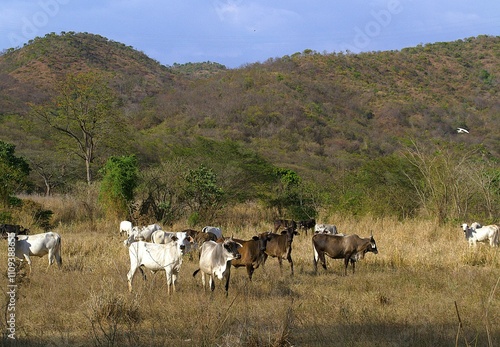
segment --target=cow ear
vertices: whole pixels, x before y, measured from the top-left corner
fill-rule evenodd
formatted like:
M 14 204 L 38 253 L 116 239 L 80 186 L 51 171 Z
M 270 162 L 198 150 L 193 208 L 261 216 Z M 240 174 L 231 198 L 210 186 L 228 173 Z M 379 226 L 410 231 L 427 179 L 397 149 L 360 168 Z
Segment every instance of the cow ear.
M 258 240 L 260 239 L 256 236 L 253 236 L 252 239 L 253 240 L 257 241 Z

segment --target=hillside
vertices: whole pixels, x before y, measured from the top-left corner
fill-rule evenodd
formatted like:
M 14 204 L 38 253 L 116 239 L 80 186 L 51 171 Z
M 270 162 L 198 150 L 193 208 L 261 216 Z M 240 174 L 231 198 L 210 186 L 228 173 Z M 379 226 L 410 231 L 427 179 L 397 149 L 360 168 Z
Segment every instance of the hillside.
M 291 168 L 308 178 L 326 185 L 337 173 L 354 169 L 370 160 L 387 156 L 400 150 L 402 140 L 409 138 L 467 145 L 481 145 L 493 158 L 500 159 L 500 102 L 499 97 L 500 55 L 500 37 L 482 36 L 451 42 L 422 45 L 397 51 L 352 54 L 348 52 L 323 54 L 309 50 L 236 69 L 228 69 L 217 63 L 190 64 L 166 67 L 130 47 L 97 35 L 71 32 L 37 38 L 18 50 L 9 50 L 0 56 L 0 139 L 17 145 L 22 153 L 28 153 L 30 148 L 48 152 L 48 158 L 54 147 L 37 132 L 29 132 L 29 139 L 21 139 L 19 134 L 26 134 L 25 124 L 19 120 L 27 114 L 27 102 L 39 103 L 51 96 L 53 83 L 68 73 L 90 70 L 113 73 L 111 84 L 120 98 L 120 110 L 127 128 L 116 130 L 126 135 L 118 148 L 101 149 L 102 155 L 136 153 L 143 167 L 179 155 L 179 149 L 192 148 L 191 155 L 198 150 L 198 158 L 206 157 L 205 148 L 197 147 L 197 138 L 236 143 L 278 166 Z M 224 159 L 213 153 L 212 164 L 224 168 Z M 457 127 L 469 128 L 470 134 L 462 137 L 455 132 Z

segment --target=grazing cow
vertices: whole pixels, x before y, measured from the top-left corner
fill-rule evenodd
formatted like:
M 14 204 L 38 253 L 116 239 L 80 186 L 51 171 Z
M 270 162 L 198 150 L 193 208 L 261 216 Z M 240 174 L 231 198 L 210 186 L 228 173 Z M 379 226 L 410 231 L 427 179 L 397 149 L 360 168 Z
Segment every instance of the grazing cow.
M 6 239 L 8 238 L 8 234 L 12 234 L 13 233 L 16 235 L 28 235 L 29 233 L 29 229 L 27 229 L 19 225 L 5 224 L 0 224 L 0 232 L 1 238 Z
M 316 234 L 320 233 L 323 234 L 330 234 L 335 235 L 333 234 L 338 234 L 337 228 L 335 225 L 329 224 L 317 224 L 314 229 Z
M 299 228 L 304 229 L 306 236 L 309 229 L 311 229 L 311 231 L 313 231 L 316 225 L 316 220 L 314 219 L 306 219 L 308 220 L 303 220 L 299 221 Z
M 315 234 L 312 239 L 314 254 L 313 264 L 315 274 L 317 271 L 317 267 L 318 259 L 321 263 L 323 268 L 326 270 L 326 263 L 325 254 L 334 259 L 344 259 L 344 264 L 345 268 L 344 275 L 347 275 L 347 268 L 350 261 L 353 268 L 353 275 L 355 271 L 355 262 L 360 259 L 363 259 L 365 254 L 368 252 L 378 253 L 376 243 L 373 237 L 367 238 L 361 238 L 356 234 L 344 236 L 324 234 Z
M 120 234 L 121 236 L 124 232 L 129 238 L 130 234 L 131 236 L 133 231 L 133 226 L 131 222 L 129 221 L 121 221 L 120 224 Z
M 277 233 L 279 229 L 283 229 L 292 228 L 295 232 L 297 229 L 297 224 L 294 220 L 282 219 L 278 219 L 274 221 L 274 233 Z
M 477 242 L 489 242 L 491 247 L 498 247 L 500 242 L 499 227 L 495 225 L 480 226 L 479 223 L 474 223 L 469 227 L 465 222 L 462 226 L 465 236 L 469 243 L 469 246 L 476 246 Z
M 167 290 L 170 296 L 172 288 L 172 292 L 176 292 L 175 284 L 182 262 L 182 256 L 189 240 L 186 238 L 182 244 L 174 235 L 170 241 L 165 244 L 156 244 L 139 241 L 135 242 L 129 247 L 130 265 L 130 269 L 127 275 L 129 291 L 132 292 L 132 283 L 136 270 L 139 268 L 143 274 L 141 267 L 143 266 L 153 272 L 161 270 L 166 270 Z
M 243 241 L 245 240 L 233 239 L 243 246 L 237 250 L 241 254 L 241 258 L 232 260 L 231 263 L 236 268 L 244 266 L 246 267 L 249 280 L 252 280 L 252 276 L 255 269 L 257 269 L 263 260 L 268 241 L 270 240 L 270 232 L 265 232 L 255 236 L 249 240 Z
M 221 229 L 217 227 L 209 226 L 205 226 L 202 230 L 203 233 L 211 233 L 215 235 L 216 235 L 217 239 L 219 239 L 223 238 L 223 235 Z
M 293 265 L 293 261 L 291 256 L 292 248 L 292 244 L 294 235 L 300 235 L 293 227 L 289 227 L 280 233 L 282 234 L 268 233 L 270 238 L 267 244 L 263 260 L 263 266 L 266 261 L 268 256 L 279 258 L 278 259 L 280 270 L 282 272 L 282 259 L 287 259 L 290 264 L 291 270 L 291 274 L 294 275 Z
M 207 241 L 201 246 L 201 252 L 199 263 L 199 267 L 193 274 L 193 278 L 201 269 L 202 275 L 202 282 L 204 290 L 205 288 L 205 274 L 209 276 L 209 283 L 211 291 L 214 291 L 215 287 L 214 280 L 216 276 L 221 281 L 224 277 L 226 278 L 225 289 L 225 295 L 228 296 L 231 262 L 234 259 L 239 259 L 241 256 L 237 249 L 242 246 L 231 238 L 223 239 L 223 242 Z
M 36 256 L 41 257 L 48 254 L 48 269 L 55 259 L 60 269 L 62 264 L 61 249 L 61 237 L 58 233 L 52 232 L 32 235 L 20 235 L 15 237 L 11 234 L 16 241 L 15 244 L 15 256 L 20 259 L 25 259 L 29 265 L 30 273 L 32 269 L 30 256 Z

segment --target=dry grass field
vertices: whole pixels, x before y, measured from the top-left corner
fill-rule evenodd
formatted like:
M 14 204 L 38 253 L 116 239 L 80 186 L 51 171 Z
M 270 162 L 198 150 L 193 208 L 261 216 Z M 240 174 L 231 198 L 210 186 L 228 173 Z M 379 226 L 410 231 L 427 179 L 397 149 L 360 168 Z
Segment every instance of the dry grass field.
M 55 264 L 47 270 L 47 258 L 33 258 L 33 274 L 26 276 L 27 268 L 23 266 L 17 271 L 16 324 L 16 340 L 10 340 L 4 332 L 1 346 L 311 346 L 500 346 L 500 249 L 481 244 L 475 249 L 469 248 L 458 225 L 439 227 L 428 221 L 399 221 L 386 219 L 329 217 L 321 220 L 337 224 L 340 232 L 369 236 L 372 230 L 379 250 L 379 254 L 368 253 L 365 258 L 357 263 L 356 273 L 343 276 L 343 261 L 329 259 L 327 272 L 320 268 L 317 275 L 313 274 L 311 235 L 302 234 L 294 238 L 292 255 L 295 266 L 295 275 L 290 277 L 290 268 L 286 260 L 281 274 L 276 259 L 270 258 L 264 267 L 256 270 L 252 282 L 248 282 L 245 268 L 232 269 L 229 293 L 225 298 L 222 281 L 217 281 L 214 293 L 203 291 L 200 277 L 193 278 L 192 273 L 197 267 L 197 254 L 185 255 L 175 294 L 168 296 L 164 273 L 147 274 L 147 282 L 136 274 L 133 293 L 128 293 L 126 276 L 129 266 L 128 251 L 118 233 L 118 221 L 100 221 L 94 231 L 82 224 L 61 223 L 55 230 L 62 236 L 63 267 L 60 271 Z M 229 224 L 221 225 L 225 234 L 245 238 L 270 229 L 272 221 L 259 221 L 261 217 L 241 208 L 228 215 Z M 8 302 L 6 269 L 7 259 L 7 244 L 4 240 L 0 245 L 2 277 L 2 312 L 6 312 Z M 6 318 L 1 318 L 2 332 L 6 331 Z M 172 230 L 179 231 L 186 225 L 177 225 Z

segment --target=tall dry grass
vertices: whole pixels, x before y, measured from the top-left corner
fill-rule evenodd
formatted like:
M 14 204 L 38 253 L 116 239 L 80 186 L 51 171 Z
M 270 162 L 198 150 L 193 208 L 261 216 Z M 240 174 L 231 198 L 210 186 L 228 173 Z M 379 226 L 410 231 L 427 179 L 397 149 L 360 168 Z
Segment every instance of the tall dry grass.
M 343 276 L 343 261 L 328 259 L 328 269 L 313 273 L 311 236 L 302 234 L 294 239 L 292 256 L 294 260 L 295 275 L 290 277 L 290 268 L 286 260 L 281 273 L 276 259 L 269 258 L 264 268 L 256 269 L 252 282 L 248 282 L 245 269 L 232 269 L 229 296 L 225 297 L 222 283 L 217 281 L 214 293 L 202 291 L 200 276 L 193 278 L 192 273 L 197 267 L 196 254 L 185 255 L 175 294 L 168 297 L 164 273 L 148 274 L 145 282 L 138 274 L 134 281 L 134 293 L 128 293 L 126 278 L 129 266 L 128 252 L 118 234 L 118 221 L 98 221 L 91 229 L 87 223 L 70 223 L 62 214 L 72 215 L 52 200 L 51 207 L 61 222 L 55 229 L 62 237 L 63 266 L 61 270 L 54 266 L 46 271 L 47 258 L 35 258 L 31 276 L 26 276 L 23 268 L 19 269 L 17 281 L 16 320 L 17 345 L 30 346 L 347 346 L 500 346 L 500 250 L 482 244 L 475 249 L 469 248 L 458 225 L 440 227 L 429 221 L 400 221 L 389 219 L 334 216 L 322 218 L 321 222 L 335 223 L 341 232 L 368 236 L 373 231 L 380 254 L 369 254 L 357 264 L 356 273 Z M 228 211 L 221 225 L 225 233 L 246 238 L 272 228 L 272 217 L 252 205 L 244 205 Z M 6 269 L 7 247 L 4 241 L 0 245 L 2 269 Z M 8 299 L 4 293 L 1 299 L 3 313 Z M 4 334 L 1 345 L 12 345 Z M 2 288 L 7 288 L 7 277 L 2 275 Z M 177 231 L 187 226 L 179 224 L 172 228 Z M 1 320 L 2 327 L 5 332 L 5 319 Z

